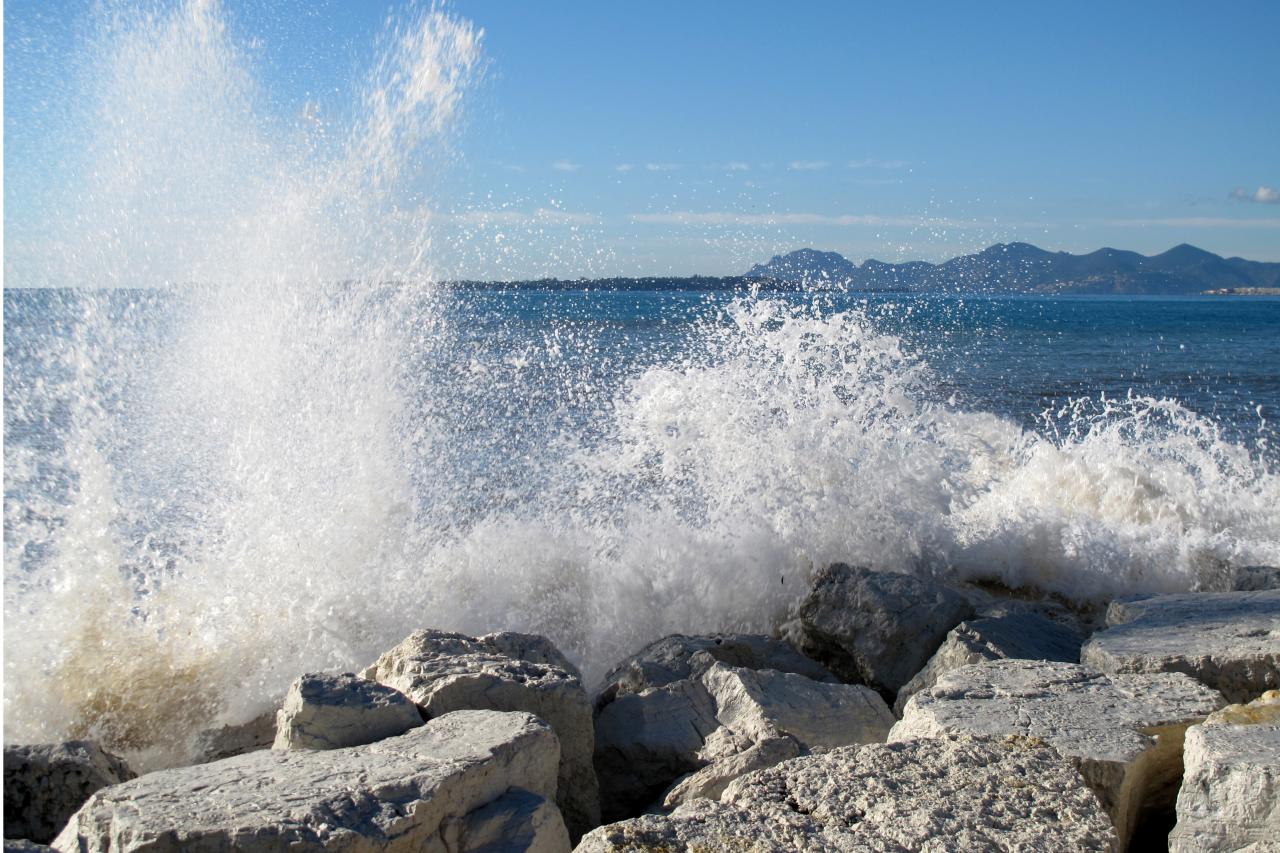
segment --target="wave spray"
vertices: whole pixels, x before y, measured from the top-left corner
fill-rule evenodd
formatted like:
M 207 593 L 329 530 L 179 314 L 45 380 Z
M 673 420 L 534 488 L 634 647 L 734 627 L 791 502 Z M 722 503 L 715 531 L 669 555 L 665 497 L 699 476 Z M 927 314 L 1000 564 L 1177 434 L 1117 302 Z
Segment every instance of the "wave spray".
M 1280 478 L 1266 449 L 1227 442 L 1211 422 L 1165 399 L 1070 405 L 1038 431 L 942 402 L 929 363 L 859 310 L 824 310 L 822 301 L 748 298 L 722 301 L 662 347 L 614 360 L 607 330 L 486 307 L 483 298 L 431 285 L 431 220 L 423 176 L 439 161 L 466 88 L 482 69 L 479 31 L 434 8 L 388 22 L 371 70 L 346 106 L 308 104 L 282 123 L 218 3 L 198 0 L 140 12 L 108 7 L 86 52 L 88 118 L 76 134 L 83 178 L 55 218 L 49 258 L 10 273 L 10 284 L 61 285 L 23 303 L 6 297 L 5 728 L 13 741 L 95 736 L 148 767 L 185 761 L 192 731 L 262 713 L 302 671 L 360 667 L 417 627 L 544 632 L 594 677 L 643 643 L 669 631 L 770 630 L 786 614 L 815 566 L 834 560 L 1030 585 L 1081 599 L 1206 585 L 1224 566 L 1280 562 Z

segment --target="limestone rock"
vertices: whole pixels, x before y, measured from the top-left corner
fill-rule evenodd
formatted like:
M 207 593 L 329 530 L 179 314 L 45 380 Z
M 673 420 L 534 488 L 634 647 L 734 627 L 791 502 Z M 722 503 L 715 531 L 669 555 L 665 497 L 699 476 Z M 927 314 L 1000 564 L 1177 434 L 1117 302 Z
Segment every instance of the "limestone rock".
M 728 666 L 701 652 L 692 657 L 691 677 L 636 693 L 622 694 L 603 708 L 597 719 L 596 765 L 602 787 L 602 810 L 608 820 L 626 817 L 644 807 L 681 776 L 720 761 L 702 780 L 691 781 L 681 797 L 700 789 L 721 787 L 721 777 L 738 765 L 751 766 L 773 756 L 784 757 L 776 745 L 737 761 L 722 761 L 765 742 L 792 737 L 801 750 L 882 741 L 894 721 L 891 713 L 879 696 L 867 687 L 815 681 L 799 674 Z
M 399 691 L 385 685 L 347 673 L 337 675 L 312 673 L 303 675 L 292 684 L 277 717 L 274 749 L 329 749 L 361 745 L 401 734 L 423 723 L 422 717 L 413 701 Z
M 1043 739 L 1076 764 L 1114 822 L 1123 844 L 1146 815 L 1171 810 L 1180 779 L 1183 731 L 1224 704 L 1220 694 L 1179 673 L 1106 676 L 1076 664 L 1006 659 L 966 666 L 942 676 L 934 686 L 913 696 L 890 734 L 890 742 L 955 733 L 1029 736 Z
M 924 665 L 954 626 L 972 614 L 972 607 L 960 593 L 930 578 L 834 563 L 817 574 L 810 591 L 786 629 L 787 636 L 802 653 L 821 662 L 846 682 L 868 684 L 890 700 Z
M 125 761 L 105 751 L 94 741 L 80 740 L 53 744 L 7 745 L 4 749 L 4 834 L 5 838 L 24 839 L 44 844 L 52 840 L 82 804 L 98 789 L 134 778 L 134 774 Z
M 1232 705 L 1210 715 L 1203 724 L 1187 729 L 1184 751 L 1184 777 L 1177 801 L 1178 822 L 1169 839 L 1172 853 L 1280 850 L 1280 691 L 1271 691 L 1248 705 Z
M 491 823 L 480 810 L 505 799 L 515 788 L 547 801 L 555 792 L 558 745 L 551 728 L 530 714 L 468 711 L 442 716 L 403 735 L 362 746 L 330 750 L 258 751 L 208 764 L 159 771 L 95 793 L 53 844 L 60 851 L 241 851 L 312 850 L 379 851 L 466 851 L 463 837 L 473 831 L 479 838 Z M 545 814 L 544 831 L 564 839 L 553 818 Z
M 942 645 L 921 671 L 899 690 L 894 708 L 896 714 L 901 715 L 903 707 L 912 695 L 933 685 L 941 675 L 965 665 L 1004 658 L 1047 660 L 1078 663 L 1083 637 L 1072 628 L 1033 612 L 1014 612 L 1006 615 L 963 622 L 950 631 Z
M 718 661 L 732 666 L 758 670 L 767 669 L 800 674 L 817 681 L 836 682 L 837 678 L 821 665 L 797 652 L 789 643 L 762 635 L 736 634 L 717 634 L 693 636 L 675 634 L 657 640 L 612 669 L 606 676 L 596 701 L 597 710 L 619 696 L 669 684 L 690 677 L 693 655 L 703 652 Z
M 4 853 L 47 853 L 53 853 L 53 848 L 24 839 L 11 839 L 5 838 L 3 847 Z
M 568 833 L 557 807 L 547 798 L 519 789 L 512 789 L 507 794 L 467 815 L 462 826 L 459 849 L 468 853 L 507 853 L 514 850 L 523 853 L 562 853 L 572 847 Z
M 270 749 L 275 739 L 277 709 L 273 708 L 243 723 L 226 725 L 216 729 L 209 729 L 197 733 L 193 739 L 191 763 L 207 763 L 261 749 Z
M 804 748 L 795 738 L 788 736 L 770 738 L 751 744 L 739 752 L 733 752 L 716 759 L 701 769 L 682 778 L 663 797 L 663 809 L 670 810 L 698 798 L 718 799 L 731 781 L 747 773 L 767 768 L 784 761 L 804 754 Z
M 1183 672 L 1220 691 L 1230 702 L 1246 702 L 1268 690 L 1280 688 L 1280 589 L 1249 592 L 1203 593 L 1157 596 L 1113 602 L 1106 615 L 1109 628 L 1094 635 L 1083 647 L 1080 662 L 1106 673 Z
M 1280 567 L 1264 566 L 1246 566 L 1237 568 L 1234 579 L 1234 590 L 1239 591 L 1256 591 L 1280 589 Z
M 595 740 L 591 707 L 579 677 L 548 641 L 528 635 L 505 633 L 476 638 L 434 630 L 419 630 L 384 654 L 362 675 L 400 691 L 416 703 L 428 719 L 457 710 L 482 709 L 529 712 L 538 715 L 553 728 L 560 742 L 560 770 L 556 799 L 573 838 L 599 823 L 599 789 L 592 761 Z M 519 652 L 529 657 L 512 657 Z
M 1074 767 L 1043 742 L 1021 737 L 951 736 L 937 740 L 849 747 L 784 762 L 744 776 L 731 783 L 719 803 L 704 799 L 687 802 L 669 815 L 648 815 L 597 829 L 582 840 L 579 853 L 620 853 L 624 851 L 837 851 L 841 853 L 923 851 L 1109 851 L 1117 849 L 1117 839 L 1105 813 Z

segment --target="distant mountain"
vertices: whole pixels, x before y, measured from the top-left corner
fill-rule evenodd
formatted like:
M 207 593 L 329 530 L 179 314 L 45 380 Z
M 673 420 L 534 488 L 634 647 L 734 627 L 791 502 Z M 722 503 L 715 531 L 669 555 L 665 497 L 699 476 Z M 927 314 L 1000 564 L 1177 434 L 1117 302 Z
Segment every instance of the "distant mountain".
M 1047 251 L 1026 243 L 995 244 L 975 254 L 961 256 L 939 264 L 917 261 L 896 264 L 870 259 L 858 265 L 836 253 L 803 248 L 755 266 L 744 275 L 751 280 L 766 280 L 789 285 L 828 283 L 866 290 L 1068 293 L 1191 294 L 1211 290 L 1280 287 L 1280 264 L 1221 257 L 1185 243 L 1150 258 L 1130 251 L 1105 248 L 1083 255 Z

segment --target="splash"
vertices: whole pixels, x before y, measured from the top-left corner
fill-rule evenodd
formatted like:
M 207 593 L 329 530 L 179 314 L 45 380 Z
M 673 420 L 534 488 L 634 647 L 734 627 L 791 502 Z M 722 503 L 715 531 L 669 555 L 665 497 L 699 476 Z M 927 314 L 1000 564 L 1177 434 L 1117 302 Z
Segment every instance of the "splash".
M 341 121 L 308 104 L 294 125 L 270 119 L 253 65 L 218 3 L 192 2 L 141 13 L 110 9 L 91 48 L 86 184 L 59 220 L 60 261 L 34 269 L 24 283 L 79 286 L 6 301 L 5 728 L 14 741 L 95 735 L 148 767 L 184 761 L 189 732 L 266 711 L 298 672 L 359 667 L 417 627 L 545 632 L 593 676 L 665 631 L 770 630 L 798 597 L 812 568 L 834 560 L 1027 584 L 1081 598 L 1206 585 L 1221 566 L 1280 562 L 1280 478 L 1264 450 L 1230 443 L 1206 420 L 1168 400 L 1074 401 L 1032 432 L 1000 416 L 944 404 L 928 362 L 864 311 L 758 297 L 700 307 L 699 319 L 647 350 L 603 325 L 558 318 L 552 308 L 432 288 L 425 174 L 443 153 L 466 87 L 480 70 L 480 32 L 435 8 L 388 22 L 376 59 Z

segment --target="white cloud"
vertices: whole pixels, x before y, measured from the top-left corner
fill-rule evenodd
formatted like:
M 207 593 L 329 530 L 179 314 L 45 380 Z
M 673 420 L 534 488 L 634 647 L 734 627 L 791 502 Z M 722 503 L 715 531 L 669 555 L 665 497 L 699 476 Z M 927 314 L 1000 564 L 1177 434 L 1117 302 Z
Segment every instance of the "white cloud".
M 1267 186 L 1260 186 L 1254 191 L 1250 191 L 1242 187 L 1238 187 L 1229 194 L 1234 199 L 1262 204 L 1280 204 L 1280 190 Z
M 750 167 L 749 163 L 738 161 L 726 163 L 722 168 L 726 171 L 749 171 Z
M 903 160 L 883 160 L 871 158 L 873 159 L 852 160 L 847 163 L 848 167 L 854 169 L 872 168 L 889 169 L 899 169 L 908 166 L 907 162 Z
M 1103 220 L 1101 224 L 1118 227 L 1191 227 L 1244 229 L 1257 228 L 1280 228 L 1280 218 L 1254 218 L 1200 217 L 1184 217 L 1180 218 L 1124 219 Z
M 680 164 L 668 163 L 648 163 L 644 166 L 648 171 L 655 172 L 665 172 L 678 170 L 680 168 Z
M 633 164 L 629 163 L 620 163 L 615 168 L 616 171 L 624 173 L 632 171 L 635 168 Z
M 977 222 L 942 218 L 921 217 L 884 216 L 871 214 L 857 215 L 832 215 L 803 212 L 783 213 L 695 212 L 682 212 L 632 214 L 630 220 L 635 223 L 686 226 L 740 226 L 745 227 L 800 225 L 908 227 L 971 228 L 984 226 Z
M 825 169 L 831 165 L 826 161 L 820 161 L 800 160 L 790 162 L 788 166 L 789 170 L 804 171 L 813 171 Z
M 581 168 L 581 164 L 576 164 L 565 160 L 561 160 L 552 164 L 552 168 L 555 170 L 565 172 L 576 172 Z

